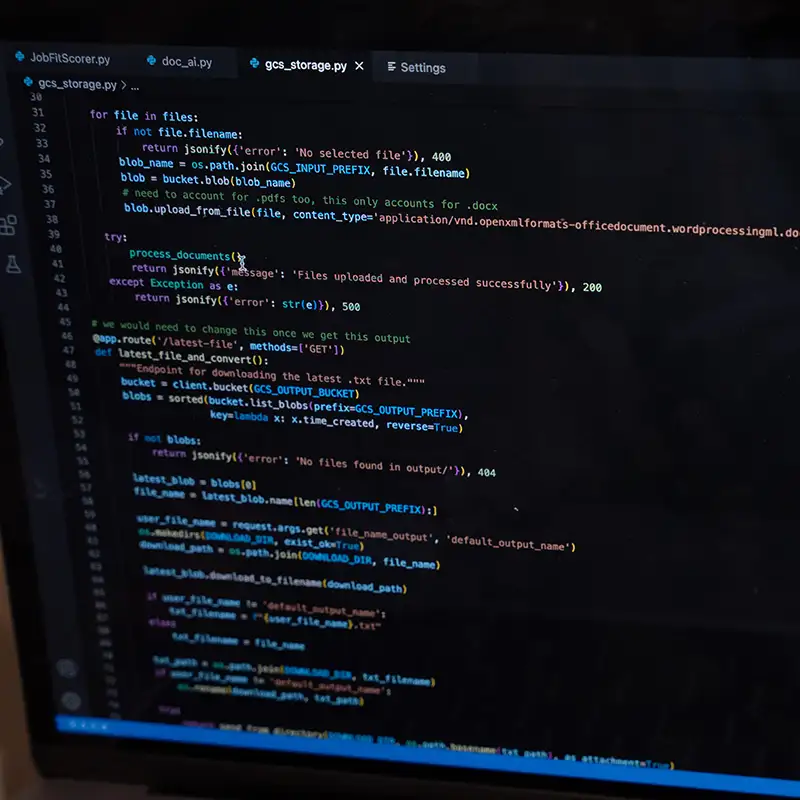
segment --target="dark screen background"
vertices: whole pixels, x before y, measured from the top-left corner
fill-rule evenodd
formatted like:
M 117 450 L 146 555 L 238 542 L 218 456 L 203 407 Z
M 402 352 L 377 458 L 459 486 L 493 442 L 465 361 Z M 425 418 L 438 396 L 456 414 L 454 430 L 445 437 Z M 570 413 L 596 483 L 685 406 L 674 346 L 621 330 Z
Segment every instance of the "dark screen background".
M 453 153 L 453 165 L 470 167 L 470 181 L 375 179 L 336 179 L 336 194 L 497 202 L 500 216 L 796 228 L 797 118 L 789 105 L 724 98 L 592 94 L 560 104 L 521 92 L 376 88 L 344 105 L 345 92 L 259 91 L 249 84 L 144 80 L 135 99 L 64 94 L 44 100 L 55 132 L 55 184 L 66 199 L 72 278 L 80 286 L 72 309 L 89 414 L 98 512 L 102 521 L 124 719 L 280 726 L 576 754 L 671 761 L 680 769 L 795 777 L 798 644 L 796 581 L 797 458 L 798 248 L 794 240 L 601 232 L 308 222 L 204 221 L 121 213 L 118 155 L 140 156 L 131 137 L 121 139 L 87 119 L 89 107 L 187 111 L 207 127 L 240 129 L 251 144 L 374 150 L 383 146 Z M 317 595 L 306 589 L 200 585 L 191 590 L 248 599 L 381 607 L 387 623 L 376 633 L 303 632 L 307 654 L 242 654 L 235 649 L 177 645 L 148 625 L 147 592 L 189 591 L 174 582 L 142 579 L 141 564 L 362 579 L 360 568 L 140 552 L 134 515 L 148 513 L 330 525 L 419 533 L 575 543 L 576 553 L 499 552 L 483 548 L 374 544 L 375 555 L 441 559 L 440 572 L 369 570 L 368 579 L 408 583 L 407 596 Z M 410 346 L 353 346 L 342 359 L 270 360 L 276 370 L 425 376 L 424 388 L 375 390 L 369 402 L 464 408 L 470 420 L 461 436 L 212 422 L 194 406 L 157 407 L 121 401 L 118 368 L 93 356 L 92 319 L 409 333 Z M 234 246 L 267 268 L 503 279 L 569 280 L 576 294 L 291 282 L 247 286 L 246 293 L 360 302 L 358 314 L 232 311 L 142 305 L 106 283 L 110 275 L 129 275 L 127 247 L 227 251 Z M 435 689 L 406 687 L 357 709 L 182 694 L 153 675 L 153 655 L 201 657 L 256 661 L 436 677 Z M 416 503 L 438 508 L 434 519 L 132 499 L 131 471 L 256 479 L 265 494 Z M 493 480 L 196 464 L 178 469 L 126 441 L 130 432 L 201 436 L 205 447 L 330 458 L 457 464 L 497 470 Z M 15 84 L 22 166 L 36 170 L 24 89 Z M 53 332 L 56 320 L 43 245 L 40 260 L 40 311 Z M 304 182 L 303 193 L 321 198 L 332 178 Z M 30 220 L 42 219 L 33 177 L 27 199 Z M 185 628 L 230 635 L 230 624 L 207 622 Z M 125 247 L 107 247 L 103 233 L 125 232 Z M 63 401 L 55 400 L 54 416 L 68 429 Z M 580 292 L 583 282 L 602 282 L 602 293 Z M 66 472 L 71 454 L 65 432 L 60 443 Z M 57 395 L 57 346 L 49 354 Z M 178 719 L 166 719 L 165 706 L 182 708 Z M 253 637 L 267 629 L 247 623 Z

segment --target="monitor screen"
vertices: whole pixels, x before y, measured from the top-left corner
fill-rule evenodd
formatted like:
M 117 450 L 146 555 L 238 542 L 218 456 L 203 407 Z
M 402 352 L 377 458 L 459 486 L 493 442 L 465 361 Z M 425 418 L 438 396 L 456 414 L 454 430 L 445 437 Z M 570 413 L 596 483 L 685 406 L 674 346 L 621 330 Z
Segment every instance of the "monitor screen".
M 56 740 L 154 749 L 180 743 L 205 758 L 308 757 L 315 765 L 373 765 L 393 774 L 425 766 L 440 775 L 533 784 L 541 775 L 647 786 L 800 796 L 797 678 L 800 662 L 797 586 L 800 374 L 800 216 L 798 212 L 800 61 L 368 50 L 352 51 L 16 42 L 5 47 L 0 85 L 0 298 L 5 351 L 36 575 L 16 618 L 36 606 L 49 682 L 38 687 Z

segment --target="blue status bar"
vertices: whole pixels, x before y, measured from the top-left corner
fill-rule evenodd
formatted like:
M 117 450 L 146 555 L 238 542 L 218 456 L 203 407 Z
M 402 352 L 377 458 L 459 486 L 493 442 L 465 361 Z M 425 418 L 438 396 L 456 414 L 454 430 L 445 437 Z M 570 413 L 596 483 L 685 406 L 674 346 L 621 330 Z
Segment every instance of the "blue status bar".
M 362 742 L 344 739 L 322 739 L 200 728 L 169 724 L 62 716 L 56 716 L 56 726 L 59 731 L 66 733 L 287 752 L 299 754 L 380 760 L 390 762 L 498 771 L 516 773 L 599 780 L 788 797 L 800 797 L 800 781 L 651 768 L 644 768 L 532 758 L 499 754 L 489 754 Z

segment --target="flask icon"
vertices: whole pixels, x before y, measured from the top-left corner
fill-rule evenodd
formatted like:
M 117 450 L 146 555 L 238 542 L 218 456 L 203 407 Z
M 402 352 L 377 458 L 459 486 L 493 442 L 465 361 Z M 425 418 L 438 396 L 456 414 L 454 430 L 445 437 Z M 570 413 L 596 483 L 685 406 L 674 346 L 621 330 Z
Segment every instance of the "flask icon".
M 10 254 L 8 257 L 6 267 L 6 274 L 21 274 L 21 269 L 17 262 L 16 255 Z

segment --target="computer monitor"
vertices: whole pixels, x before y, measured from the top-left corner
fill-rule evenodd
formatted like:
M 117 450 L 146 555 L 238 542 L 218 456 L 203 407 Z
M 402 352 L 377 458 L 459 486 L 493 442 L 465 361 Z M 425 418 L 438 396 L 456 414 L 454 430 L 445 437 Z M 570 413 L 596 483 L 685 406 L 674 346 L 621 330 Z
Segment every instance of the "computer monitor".
M 138 10 L 116 23 L 17 35 L 4 45 L 0 89 L 0 274 L 8 400 L 3 532 L 34 750 L 45 774 L 181 786 L 208 783 L 226 767 L 245 782 L 290 766 L 327 783 L 346 773 L 441 782 L 645 795 L 690 789 L 800 796 L 797 721 L 800 659 L 797 584 L 800 232 L 798 205 L 800 62 L 757 29 L 746 49 L 732 22 L 694 24 L 693 37 L 624 39 L 635 22 L 574 17 L 572 29 L 502 14 L 400 18 L 381 8 L 357 17 L 333 5 L 315 15 L 304 5 L 283 27 L 262 10 L 237 18 L 238 40 L 224 10 L 203 36 L 177 11 L 156 30 Z

